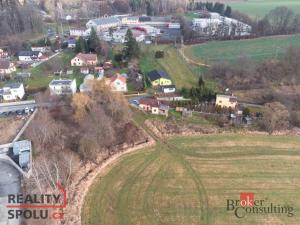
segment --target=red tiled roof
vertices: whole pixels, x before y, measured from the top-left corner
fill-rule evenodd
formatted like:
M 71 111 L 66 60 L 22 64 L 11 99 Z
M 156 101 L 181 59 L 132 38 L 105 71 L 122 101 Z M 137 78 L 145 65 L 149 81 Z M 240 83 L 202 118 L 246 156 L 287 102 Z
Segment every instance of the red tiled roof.
M 125 77 L 120 75 L 121 74 L 117 74 L 115 75 L 110 78 L 111 82 L 113 82 L 118 79 L 120 80 L 124 83 L 126 83 L 126 78 Z
M 149 98 L 149 97 L 147 98 L 143 98 L 139 100 L 139 104 L 146 105 L 148 105 L 152 107 L 157 107 L 159 106 L 159 102 L 158 100 L 154 98 Z
M 7 60 L 5 60 L 1 59 L 0 62 L 0 69 L 8 69 L 10 65 L 10 62 Z
M 79 53 L 75 56 L 78 58 L 82 60 L 83 61 L 97 61 L 97 55 L 95 54 L 87 54 Z

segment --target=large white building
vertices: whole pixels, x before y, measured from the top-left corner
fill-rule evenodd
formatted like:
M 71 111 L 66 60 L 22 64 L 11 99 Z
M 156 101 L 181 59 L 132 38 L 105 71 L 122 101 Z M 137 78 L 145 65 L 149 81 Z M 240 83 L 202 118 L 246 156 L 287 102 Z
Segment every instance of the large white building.
M 122 23 L 120 19 L 116 17 L 112 17 L 113 16 L 109 17 L 103 17 L 95 19 L 89 20 L 86 25 L 87 28 L 89 29 L 94 28 L 98 34 L 104 31 L 108 31 L 111 28 L 116 28 L 122 25 Z
M 76 93 L 77 88 L 76 84 L 76 80 L 75 79 L 73 80 L 52 80 L 49 85 L 50 90 L 50 94 L 53 95 L 72 95 Z
M 216 13 L 210 13 L 210 18 L 194 18 L 192 22 L 193 24 L 193 29 L 198 32 L 205 35 L 210 35 L 227 36 L 231 35 L 232 36 L 246 36 L 251 34 L 252 27 L 249 25 L 234 19 L 222 16 L 220 14 Z
M 25 93 L 24 87 L 22 83 L 13 83 L 9 84 L 6 84 L 1 90 L 1 92 L 0 92 L 4 101 L 11 101 L 20 100 L 24 97 Z

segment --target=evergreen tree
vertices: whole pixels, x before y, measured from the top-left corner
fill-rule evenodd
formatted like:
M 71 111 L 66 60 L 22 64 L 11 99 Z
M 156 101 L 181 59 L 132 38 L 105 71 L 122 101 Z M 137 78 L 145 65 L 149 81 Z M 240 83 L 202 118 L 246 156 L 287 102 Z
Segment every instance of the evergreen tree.
M 231 17 L 232 10 L 230 6 L 227 6 L 225 11 L 224 14 L 225 17 Z
M 92 26 L 91 31 L 88 41 L 88 50 L 92 52 L 97 52 L 98 55 L 101 51 L 100 41 L 98 36 L 97 33 L 93 27 Z
M 133 36 L 132 31 L 129 29 L 128 29 L 125 40 L 126 40 L 124 51 L 124 54 L 126 58 L 131 59 L 133 57 L 138 57 L 139 55 L 139 48 L 138 44 Z
M 85 40 L 81 37 L 76 41 L 75 50 L 76 53 L 83 52 L 83 53 L 87 52 L 87 45 Z
M 205 83 L 202 76 L 200 76 L 198 82 L 198 86 L 201 87 L 205 86 Z

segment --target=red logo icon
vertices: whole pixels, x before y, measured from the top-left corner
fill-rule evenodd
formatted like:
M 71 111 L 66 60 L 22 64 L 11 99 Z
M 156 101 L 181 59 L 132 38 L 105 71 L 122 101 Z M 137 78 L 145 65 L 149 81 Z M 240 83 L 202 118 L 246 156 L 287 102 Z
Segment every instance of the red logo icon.
M 254 206 L 254 193 L 249 193 L 251 192 L 247 193 L 244 192 L 240 193 L 240 205 L 243 207 L 250 206 Z

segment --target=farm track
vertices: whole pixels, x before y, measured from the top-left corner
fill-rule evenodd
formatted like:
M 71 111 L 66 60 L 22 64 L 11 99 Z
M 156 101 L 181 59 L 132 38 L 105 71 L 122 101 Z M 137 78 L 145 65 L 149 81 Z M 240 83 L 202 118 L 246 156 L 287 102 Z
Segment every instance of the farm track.
M 188 161 L 184 157 L 180 152 L 180 149 L 175 146 L 176 145 L 171 145 L 168 141 L 163 138 L 159 138 L 156 134 L 144 124 L 139 125 L 159 144 L 163 146 L 161 149 L 166 149 L 162 154 L 166 154 L 180 164 L 186 171 L 193 180 L 197 189 L 199 201 L 200 201 L 200 206 L 201 210 L 200 215 L 200 219 L 201 225 L 209 225 L 208 214 L 209 208 L 208 201 L 208 197 L 200 175 L 196 173 Z M 149 185 L 143 199 L 144 204 L 143 208 L 146 212 L 146 205 L 147 195 L 149 195 L 149 189 L 152 185 Z M 162 165 L 160 169 L 153 175 L 152 183 L 154 182 L 156 177 L 159 176 L 161 171 L 164 166 Z M 142 169 L 139 174 L 147 168 L 147 166 L 150 166 L 150 163 L 147 163 L 147 159 Z M 135 181 L 138 177 L 134 171 L 129 177 L 134 176 Z M 160 221 L 155 221 L 159 224 L 164 224 Z M 133 184 L 132 179 L 130 179 L 131 186 Z M 123 217 L 122 222 L 127 221 Z M 122 197 L 122 191 L 120 195 Z M 122 205 L 121 203 L 117 206 Z M 140 166 L 136 168 L 138 169 L 140 167 Z M 123 212 L 125 211 L 127 210 L 123 210 Z

